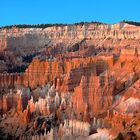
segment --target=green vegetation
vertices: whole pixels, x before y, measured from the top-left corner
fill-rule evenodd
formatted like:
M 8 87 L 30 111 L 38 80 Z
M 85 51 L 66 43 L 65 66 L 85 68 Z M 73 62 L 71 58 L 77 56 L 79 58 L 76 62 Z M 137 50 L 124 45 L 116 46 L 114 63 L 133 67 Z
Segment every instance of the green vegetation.
M 26 65 L 20 65 L 22 66 L 17 66 L 13 68 L 8 70 L 8 73 L 15 73 L 18 72 L 16 73 L 26 72 L 24 71 L 28 68 L 27 67 Z
M 31 63 L 33 59 L 36 55 L 37 54 L 29 54 L 31 55 L 23 56 L 22 55 L 23 62 Z
M 128 21 L 124 20 L 121 22 L 126 23 L 133 25 L 140 26 L 140 22 Z
M 122 123 L 122 124 L 125 130 L 126 125 L 126 121 L 124 119 Z
M 20 24 L 18 25 L 14 25 L 4 26 L 0 28 L 0 29 L 4 29 L 5 28 L 10 29 L 14 27 L 19 28 L 45 28 L 53 26 L 63 26 L 66 24 L 38 24 L 34 25 L 24 24 Z
M 133 132 L 129 132 L 126 134 L 130 136 L 130 140 L 137 140 L 137 135 Z
M 81 22 L 73 24 L 75 25 L 82 25 L 95 24 L 99 25 L 103 24 L 107 24 L 105 23 L 94 21 L 90 21 L 92 22 Z
M 85 25 L 86 23 L 86 25 L 91 23 L 100 25 L 101 24 L 106 24 L 104 23 L 99 22 L 95 21 L 96 22 L 91 21 L 93 22 L 82 22 L 71 24 L 60 24 L 62 23 L 58 24 L 35 24 L 37 25 L 24 24 L 12 25 L 0 27 L 0 29 L 6 29 L 4 28 L 9 29 L 10 29 L 14 27 L 19 28 L 45 28 L 55 26 L 61 26 L 74 25 Z
M 80 26 L 91 24 L 97 24 L 98 25 L 105 24 L 107 23 L 98 22 L 98 21 L 84 22 L 85 21 L 77 23 L 69 24 L 62 24 L 60 23 L 56 24 L 58 23 L 54 24 L 35 24 L 37 25 L 33 24 L 33 25 L 28 24 L 24 24 L 12 25 L 0 27 L 0 29 L 4 29 L 5 28 L 10 29 L 14 27 L 19 28 L 45 28 L 55 26 L 63 26 L 72 25 L 70 26 L 77 25 L 82 25 Z M 137 22 L 124 20 L 120 22 L 127 23 L 133 25 L 140 26 L 140 22 Z
M 116 140 L 124 140 L 122 133 L 120 132 L 117 137 L 118 138 L 113 139 Z

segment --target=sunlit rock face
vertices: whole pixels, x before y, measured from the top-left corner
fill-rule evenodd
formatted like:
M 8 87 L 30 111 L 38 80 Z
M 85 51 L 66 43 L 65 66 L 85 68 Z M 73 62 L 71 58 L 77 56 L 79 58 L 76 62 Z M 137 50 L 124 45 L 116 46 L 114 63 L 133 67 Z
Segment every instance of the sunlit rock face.
M 127 53 L 121 53 L 117 60 L 112 56 L 103 56 L 73 59 L 69 60 L 69 59 L 61 61 L 41 61 L 36 59 L 31 63 L 26 72 L 19 76 L 19 79 L 22 78 L 22 83 L 20 86 L 17 81 L 14 84 L 14 88 L 6 93 L 6 90 L 0 100 L 2 120 L 0 126 L 2 129 L 2 135 L 7 134 L 6 124 L 8 123 L 8 133 L 12 133 L 13 138 L 15 134 L 18 139 L 19 135 L 13 132 L 10 124 L 14 125 L 13 123 L 15 118 L 18 118 L 18 121 L 23 123 L 17 123 L 18 128 L 14 128 L 20 132 L 22 138 L 29 136 L 29 138 L 37 139 L 37 137 L 49 137 L 54 139 L 60 137 L 64 139 L 71 136 L 71 139 L 85 138 L 94 139 L 113 139 L 120 135 L 121 131 L 124 138 L 127 134 L 126 133 L 135 121 L 138 126 L 137 120 L 139 117 L 140 100 L 139 95 L 139 79 L 140 75 L 139 56 L 135 54 L 130 59 L 126 59 Z M 30 131 L 26 131 L 25 127 L 29 127 Z M 135 131 L 139 131 L 137 127 Z M 12 121 L 8 122 L 9 118 Z M 24 129 L 20 129 L 24 127 Z
M 1 29 L 0 36 L 1 39 L 0 44 L 1 49 L 0 56 L 0 139 L 28 139 L 36 140 L 40 139 L 69 140 L 95 140 L 124 139 L 133 139 L 140 138 L 139 128 L 140 110 L 140 51 L 139 47 L 140 31 L 140 27 L 124 23 L 120 23 L 112 25 L 100 24 L 90 23 L 92 24 L 61 26 L 54 26 L 46 28 L 23 28 Z
M 132 25 L 125 23 L 120 23 L 112 25 L 93 23 L 87 23 L 89 24 L 77 25 L 71 25 L 55 26 L 44 28 L 18 28 L 14 27 L 11 29 L 1 29 L 1 39 L 0 43 L 1 49 L 6 48 L 21 47 L 21 48 L 26 46 L 29 50 L 33 47 L 37 48 L 40 47 L 44 46 L 48 44 L 52 41 L 52 43 L 63 42 L 65 43 L 70 41 L 74 42 L 75 41 L 81 40 L 85 38 L 93 39 L 96 45 L 100 42 L 101 45 L 104 44 L 108 44 L 108 46 L 112 47 L 112 45 L 118 45 L 117 42 L 121 42 L 121 46 L 123 46 L 129 44 L 130 42 L 134 45 L 140 38 L 140 28 L 137 26 Z M 114 41 L 112 40 L 116 40 L 117 41 L 112 44 L 110 44 Z
M 2 51 L 6 49 L 12 51 L 16 50 L 18 56 L 19 54 L 23 56 L 34 54 L 38 54 L 38 53 L 42 52 L 44 58 L 46 53 L 48 56 L 57 56 L 58 54 L 62 54 L 69 53 L 71 57 L 85 56 L 89 56 L 94 55 L 102 51 L 106 51 L 108 52 L 112 50 L 112 49 L 118 52 L 122 48 L 127 46 L 140 47 L 140 27 L 138 26 L 132 25 L 125 23 L 120 23 L 115 24 L 111 25 L 105 24 L 92 23 L 73 25 L 54 26 L 45 28 L 18 28 L 14 27 L 10 29 L 8 29 L 4 28 L 0 29 L 0 50 Z
M 7 72 L 24 72 L 27 67 L 34 57 L 38 57 L 42 60 L 54 58 L 61 58 L 61 56 L 68 58 L 73 58 L 88 57 L 107 52 L 108 54 L 113 53 L 119 54 L 122 48 L 123 49 L 126 47 L 133 47 L 140 48 L 140 27 L 126 23 L 120 22 L 122 23 L 112 24 L 112 25 L 97 23 L 90 23 L 71 25 L 60 25 L 43 28 L 20 28 L 16 27 L 8 28 L 0 28 L 0 52 L 5 52 L 7 57 L 9 52 L 13 54 L 13 55 L 10 59 L 2 58 L 2 60 L 6 61 L 5 65 L 1 59 L 1 53 L 0 56 L 0 71 L 2 72 L 6 71 Z M 138 53 L 139 55 L 139 50 Z

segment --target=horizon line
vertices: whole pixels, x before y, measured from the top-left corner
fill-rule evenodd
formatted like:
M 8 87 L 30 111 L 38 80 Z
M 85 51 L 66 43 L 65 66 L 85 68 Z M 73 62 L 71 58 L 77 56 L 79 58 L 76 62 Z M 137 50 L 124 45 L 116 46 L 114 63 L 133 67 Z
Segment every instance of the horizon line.
M 71 22 L 66 23 L 62 22 L 58 22 L 54 23 L 56 22 L 52 23 L 32 23 L 34 24 L 27 23 L 23 23 L 15 24 L 17 23 L 14 24 L 0 25 L 0 29 L 8 27 L 19 26 L 25 26 L 23 25 L 28 26 L 34 26 L 49 25 L 53 26 L 58 25 L 58 26 L 61 25 L 63 26 L 68 25 L 72 25 L 85 24 L 96 23 L 94 24 L 98 23 L 96 24 L 102 24 L 111 25 L 119 23 L 130 23 L 128 22 L 140 24 L 140 21 L 126 20 L 122 20 L 117 22 L 111 23 L 96 21 L 81 21 L 75 22 L 69 23 Z

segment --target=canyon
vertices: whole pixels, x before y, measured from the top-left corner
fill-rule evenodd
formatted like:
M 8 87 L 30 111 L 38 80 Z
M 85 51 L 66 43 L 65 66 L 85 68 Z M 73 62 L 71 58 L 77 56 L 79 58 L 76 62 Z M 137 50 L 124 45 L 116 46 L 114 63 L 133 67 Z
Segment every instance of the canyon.
M 42 28 L 41 27 L 21 28 L 14 26 L 10 28 L 1 28 L 0 31 L 0 139 L 4 140 L 8 139 L 33 140 L 44 139 L 63 140 L 67 139 L 72 140 L 114 140 L 121 139 L 128 140 L 140 138 L 140 80 L 140 26 L 131 24 L 128 22 L 122 22 L 115 24 L 110 24 L 98 23 L 89 23 L 65 25 L 58 25 Z

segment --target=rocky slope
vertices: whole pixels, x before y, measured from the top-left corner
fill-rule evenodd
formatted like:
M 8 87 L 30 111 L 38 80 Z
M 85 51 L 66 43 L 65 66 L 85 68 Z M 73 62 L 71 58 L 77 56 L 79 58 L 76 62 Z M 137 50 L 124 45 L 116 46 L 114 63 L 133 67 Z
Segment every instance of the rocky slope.
M 92 23 L 91 24 L 62 26 L 55 26 L 44 28 L 23 28 L 1 29 L 1 37 L 3 38 L 1 42 L 0 67 L 1 72 L 0 77 L 0 139 L 41 139 L 80 139 L 87 139 L 91 140 L 98 139 L 106 140 L 113 139 L 136 139 L 140 137 L 139 127 L 140 111 L 140 66 L 139 62 L 140 58 L 140 27 L 126 23 L 120 23 L 112 25 Z M 12 64 L 10 66 L 10 60 Z
M 19 60 L 12 63 L 13 68 L 9 67 L 8 62 L 3 65 L 3 60 L 6 61 L 4 58 L 0 60 L 1 71 L 7 71 L 13 72 L 11 71 L 17 72 L 21 71 L 20 68 L 24 70 L 28 66 L 28 62 L 31 62 L 32 58 L 36 56 L 37 57 L 41 57 L 41 59 L 56 57 L 63 54 L 63 55 L 68 53 L 70 57 L 77 57 L 81 56 L 85 57 L 89 56 L 93 56 L 102 52 L 119 52 L 121 48 L 128 47 L 140 47 L 140 26 L 133 25 L 125 22 L 121 22 L 116 24 L 90 23 L 75 24 L 67 25 L 56 25 L 49 27 L 44 27 L 38 26 L 30 28 L 17 26 L 9 28 L 0 28 L 0 51 L 5 52 L 9 55 L 9 50 L 13 55 L 13 59 Z
M 88 39 L 90 40 L 86 45 L 86 46 L 91 44 L 90 43 L 96 47 L 111 47 L 109 48 L 118 47 L 132 46 L 133 45 L 139 47 L 140 31 L 140 27 L 126 23 L 121 22 L 121 23 L 114 24 L 110 25 L 107 24 L 89 23 L 73 25 L 67 25 L 55 26 L 44 28 L 19 28 L 13 27 L 9 29 L 5 28 L 0 29 L 0 48 L 1 50 L 6 49 L 10 49 L 12 50 L 17 49 L 17 51 L 21 51 L 21 49 L 28 52 L 28 54 L 30 50 L 31 52 L 37 51 L 43 47 L 54 46 L 59 44 L 63 48 L 65 44 L 65 48 L 66 48 L 77 42 L 79 42 L 84 39 Z

